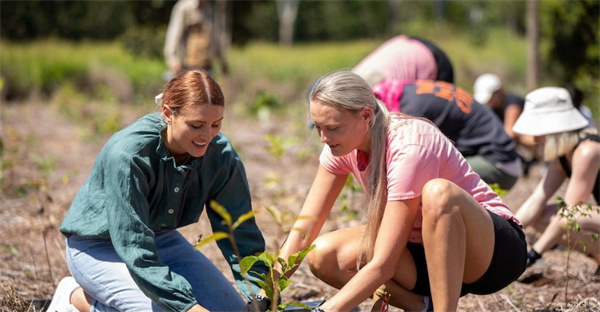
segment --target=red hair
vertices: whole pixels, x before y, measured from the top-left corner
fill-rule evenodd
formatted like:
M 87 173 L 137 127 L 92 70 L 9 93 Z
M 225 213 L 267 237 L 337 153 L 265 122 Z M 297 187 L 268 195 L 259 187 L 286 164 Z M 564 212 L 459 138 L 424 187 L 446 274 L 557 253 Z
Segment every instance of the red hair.
M 163 92 L 162 105 L 166 105 L 175 113 L 180 112 L 183 107 L 191 105 L 202 105 L 206 104 L 224 106 L 225 103 L 224 96 L 220 87 L 210 76 L 207 72 L 200 70 L 189 70 L 181 73 L 168 82 Z

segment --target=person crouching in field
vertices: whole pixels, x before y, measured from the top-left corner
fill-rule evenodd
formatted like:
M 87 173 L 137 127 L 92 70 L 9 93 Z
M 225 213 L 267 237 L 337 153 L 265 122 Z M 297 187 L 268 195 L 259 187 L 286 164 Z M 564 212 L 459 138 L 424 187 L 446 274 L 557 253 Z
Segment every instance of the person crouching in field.
M 324 145 L 317 174 L 297 220 L 281 249 L 280 257 L 284 258 L 315 243 L 316 247 L 307 256 L 309 266 L 316 276 L 340 291 L 312 311 L 349 311 L 383 288 L 389 304 L 410 311 L 430 310 L 443 311 L 456 311 L 460 296 L 467 294 L 488 294 L 500 290 L 518 278 L 525 269 L 527 252 L 525 238 L 521 225 L 501 199 L 471 168 L 466 160 L 445 135 L 428 120 L 399 113 L 389 113 L 385 105 L 375 97 L 371 88 L 364 79 L 350 71 L 342 70 L 321 77 L 313 86 L 309 94 L 311 118 Z M 366 193 L 367 224 L 338 230 L 317 237 L 350 173 L 359 181 Z
M 524 110 L 513 127 L 514 132 L 534 136 L 541 150 L 540 154 L 548 164 L 545 172 L 535 190 L 516 212 L 516 216 L 525 226 L 529 226 L 542 233 L 530 249 L 528 255 L 528 266 L 533 265 L 543 253 L 560 243 L 567 244 L 563 237 L 569 221 L 567 217 L 557 214 L 557 201 L 548 202 L 567 178 L 569 179 L 563 199 L 566 206 L 566 211 L 574 212 L 574 220 L 579 224 L 581 231 L 572 231 L 571 247 L 580 249 L 585 248 L 585 252 L 596 260 L 600 265 L 600 241 L 593 240 L 591 234 L 600 234 L 600 138 L 596 129 L 590 126 L 588 121 L 573 105 L 568 91 L 564 88 L 552 87 L 542 87 L 527 94 Z M 595 200 L 595 206 L 590 200 L 590 194 Z M 584 212 L 588 216 L 582 216 L 577 210 Z
M 76 195 L 59 229 L 66 237 L 66 258 L 72 277 L 65 277 L 59 284 L 48 310 L 52 312 L 85 311 L 241 311 L 247 304 L 219 269 L 176 230 L 181 227 L 197 222 L 206 205 L 213 201 L 227 208 L 234 220 L 251 211 L 251 198 L 244 167 L 228 138 L 220 131 L 224 113 L 225 101 L 220 86 L 203 70 L 194 70 L 180 73 L 167 84 L 159 102 L 161 112 L 148 114 L 112 136 L 100 152 L 89 177 Z M 263 237 L 253 218 L 240 225 L 234 232 L 240 256 L 244 257 L 265 251 L 265 245 Z M 231 268 L 234 277 L 240 290 L 248 299 L 260 289 L 254 276 L 249 277 L 251 282 L 247 284 L 240 274 L 237 257 L 229 240 L 219 240 L 217 244 Z M 229 230 L 217 213 L 208 208 L 207 212 L 213 232 Z M 252 271 L 267 273 L 266 266 L 260 265 Z

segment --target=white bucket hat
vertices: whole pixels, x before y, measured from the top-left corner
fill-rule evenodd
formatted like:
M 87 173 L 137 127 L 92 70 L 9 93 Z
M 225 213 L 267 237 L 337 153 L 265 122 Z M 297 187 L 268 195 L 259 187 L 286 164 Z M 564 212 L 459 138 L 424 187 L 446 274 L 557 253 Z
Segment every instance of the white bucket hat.
M 492 96 L 494 92 L 498 91 L 502 86 L 500 78 L 496 75 L 487 73 L 479 76 L 475 81 L 473 89 L 473 96 L 476 101 L 484 105 L 488 103 Z
M 557 87 L 544 87 L 535 90 L 526 95 L 524 109 L 513 127 L 514 132 L 525 135 L 540 136 L 549 134 L 565 132 L 584 128 L 589 124 L 586 119 L 573 105 L 569 94 L 566 89 Z

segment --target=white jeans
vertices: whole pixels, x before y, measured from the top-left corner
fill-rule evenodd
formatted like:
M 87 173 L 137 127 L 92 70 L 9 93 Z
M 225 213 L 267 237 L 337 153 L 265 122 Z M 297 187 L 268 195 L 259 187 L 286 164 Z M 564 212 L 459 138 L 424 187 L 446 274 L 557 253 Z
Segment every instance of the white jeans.
M 90 296 L 94 298 L 90 311 L 138 311 L 142 312 L 155 311 L 163 311 L 146 296 L 145 296 L 131 277 L 125 265 L 115 251 L 110 240 L 85 238 L 74 235 L 67 238 L 66 256 L 70 271 L 75 279 Z M 184 277 L 192 286 L 195 297 L 199 304 L 211 311 L 241 311 L 245 304 L 238 292 L 214 264 L 192 245 L 177 231 L 173 230 L 156 234 L 155 243 L 158 250 L 160 261 L 169 266 L 172 271 Z

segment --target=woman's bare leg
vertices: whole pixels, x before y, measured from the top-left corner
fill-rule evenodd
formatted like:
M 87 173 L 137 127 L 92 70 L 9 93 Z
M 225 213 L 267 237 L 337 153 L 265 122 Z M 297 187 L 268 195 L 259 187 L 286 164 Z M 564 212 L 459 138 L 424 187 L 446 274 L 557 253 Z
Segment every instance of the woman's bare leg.
M 478 280 L 486 271 L 491 261 L 493 255 L 495 234 L 491 218 L 486 210 L 466 192 L 451 182 L 443 179 L 435 179 L 430 181 L 424 186 L 422 195 L 423 215 L 423 226 L 422 230 L 428 269 L 430 277 L 430 282 L 434 307 L 440 311 L 456 311 L 460 294 L 462 283 L 472 283 Z
M 323 235 L 317 238 L 314 243 L 316 247 L 308 254 L 307 259 L 310 269 L 314 275 L 329 285 L 338 289 L 342 288 L 356 273 L 356 260 L 358 256 L 362 234 L 364 230 L 364 226 L 356 226 L 334 231 Z M 397 266 L 397 271 L 394 278 L 385 284 L 386 289 L 391 295 L 389 304 L 407 311 L 421 311 L 424 307 L 423 296 L 414 293 L 408 290 L 413 288 L 416 282 L 416 270 L 409 251 L 406 250 Z
M 600 224 L 600 214 L 593 212 L 588 216 L 580 216 L 575 221 L 579 224 L 581 231 L 577 232 L 573 229 L 571 229 L 570 236 L 570 244 L 572 248 L 583 251 L 583 244 L 585 244 L 586 253 L 590 253 L 593 255 L 600 253 L 600 241 L 593 242 L 590 235 L 592 233 L 599 234 Z M 532 247 L 540 254 L 548 250 L 557 243 L 561 243 L 566 245 L 569 243 L 565 239 L 566 231 L 568 224 L 568 219 L 555 215 L 552 219 L 539 238 Z
M 555 204 L 550 204 L 545 207 L 543 214 L 537 218 L 534 222 L 532 222 L 530 226 L 537 232 L 541 234 L 546 228 L 550 223 L 553 217 L 556 216 L 557 212 L 557 205 Z M 518 216 L 516 216 L 519 221 Z
M 82 288 L 78 287 L 71 295 L 70 300 L 71 304 L 81 312 L 89 312 L 91 307 L 91 302 L 92 298 L 84 292 Z

